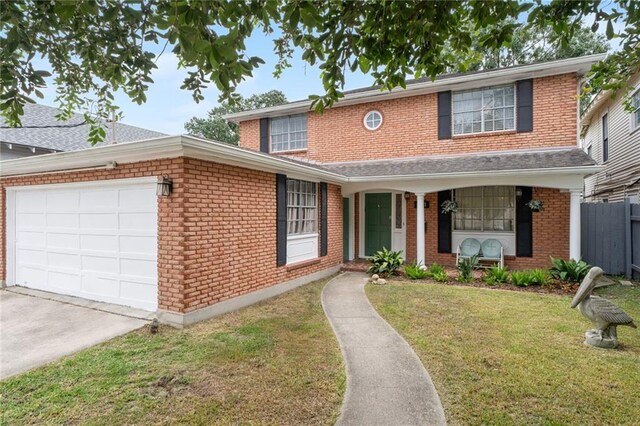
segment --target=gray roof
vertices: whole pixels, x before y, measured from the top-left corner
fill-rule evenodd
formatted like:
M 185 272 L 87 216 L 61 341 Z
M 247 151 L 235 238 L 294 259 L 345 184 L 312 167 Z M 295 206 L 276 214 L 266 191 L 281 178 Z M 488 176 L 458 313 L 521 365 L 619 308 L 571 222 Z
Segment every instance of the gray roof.
M 596 164 L 585 152 L 577 148 L 565 148 L 534 151 L 508 152 L 498 152 L 478 154 L 465 154 L 449 156 L 435 156 L 398 159 L 389 159 L 378 161 L 363 161 L 344 163 L 322 164 L 323 169 L 349 177 L 398 176 L 423 175 L 503 171 L 592 166 Z
M 91 147 L 88 141 L 89 130 L 90 126 L 84 122 L 82 114 L 74 114 L 68 121 L 59 121 L 54 117 L 61 111 L 57 108 L 36 104 L 25 104 L 25 114 L 21 117 L 22 127 L 13 128 L 8 126 L 4 118 L 0 116 L 0 142 L 5 142 L 60 151 L 74 151 L 86 149 Z M 116 122 L 116 143 L 123 143 L 166 136 L 162 133 Z M 105 140 L 100 144 L 110 144 L 112 140 L 112 131 L 111 124 L 107 122 Z

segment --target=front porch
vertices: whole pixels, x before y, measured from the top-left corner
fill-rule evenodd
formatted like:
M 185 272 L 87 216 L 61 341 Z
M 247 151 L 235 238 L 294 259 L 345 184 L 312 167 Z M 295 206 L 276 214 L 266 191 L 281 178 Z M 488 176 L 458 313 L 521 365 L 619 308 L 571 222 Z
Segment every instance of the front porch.
M 466 238 L 474 238 L 481 242 L 488 239 L 498 240 L 503 248 L 506 265 L 513 269 L 547 267 L 551 257 L 580 259 L 580 206 L 583 178 L 599 166 L 576 163 L 593 161 L 578 149 L 563 150 L 548 150 L 542 156 L 538 153 L 498 154 L 494 156 L 459 156 L 450 161 L 450 172 L 440 167 L 432 173 L 406 173 L 416 170 L 426 170 L 438 160 L 431 158 L 400 160 L 392 160 L 383 164 L 368 161 L 366 169 L 363 164 L 335 166 L 337 170 L 350 176 L 350 182 L 342 186 L 346 216 L 343 221 L 345 260 L 364 259 L 383 247 L 402 251 L 406 260 L 426 265 L 435 262 L 445 265 L 455 265 L 457 247 Z M 460 207 L 460 211 L 443 213 L 441 207 L 445 200 L 454 200 Z M 534 213 L 528 204 L 532 199 L 544 202 L 544 210 Z M 508 169 L 509 161 L 499 164 L 505 157 L 521 165 L 521 169 Z M 373 175 L 370 169 L 391 172 L 395 169 L 392 175 Z M 484 170 L 493 167 L 499 170 Z M 474 171 L 474 167 L 484 169 Z

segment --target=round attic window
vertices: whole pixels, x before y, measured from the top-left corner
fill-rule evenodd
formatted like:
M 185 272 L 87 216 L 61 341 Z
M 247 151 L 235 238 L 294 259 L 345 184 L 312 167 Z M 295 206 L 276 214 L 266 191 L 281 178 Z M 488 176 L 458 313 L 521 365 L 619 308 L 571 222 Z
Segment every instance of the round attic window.
M 381 125 L 383 120 L 382 116 L 380 112 L 374 110 L 367 113 L 364 118 L 364 123 L 365 127 L 369 130 L 374 130 L 378 129 Z

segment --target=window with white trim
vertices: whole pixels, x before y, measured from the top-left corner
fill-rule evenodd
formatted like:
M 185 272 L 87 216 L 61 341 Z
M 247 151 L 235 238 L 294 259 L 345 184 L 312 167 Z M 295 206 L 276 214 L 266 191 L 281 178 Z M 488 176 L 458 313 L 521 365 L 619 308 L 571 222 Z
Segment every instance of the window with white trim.
M 453 134 L 456 135 L 498 131 L 515 129 L 515 90 L 514 85 L 503 85 L 453 93 Z
M 631 102 L 633 109 L 631 116 L 631 123 L 632 131 L 640 127 L 640 89 L 632 95 Z
M 381 125 L 383 120 L 381 113 L 374 110 L 367 113 L 364 118 L 364 123 L 365 127 L 369 130 L 374 130 L 378 129 Z
M 458 205 L 458 210 L 454 213 L 454 230 L 461 231 L 504 232 L 513 232 L 515 228 L 515 186 L 486 186 L 484 187 L 477 187 L 463 188 L 454 190 L 454 199 Z
M 307 148 L 307 114 L 300 114 L 291 116 L 272 118 L 270 121 L 270 130 L 271 152 L 278 152 L 302 150 Z
M 318 216 L 316 183 L 294 179 L 287 179 L 287 223 L 288 235 L 296 235 L 313 234 L 317 233 L 317 224 Z

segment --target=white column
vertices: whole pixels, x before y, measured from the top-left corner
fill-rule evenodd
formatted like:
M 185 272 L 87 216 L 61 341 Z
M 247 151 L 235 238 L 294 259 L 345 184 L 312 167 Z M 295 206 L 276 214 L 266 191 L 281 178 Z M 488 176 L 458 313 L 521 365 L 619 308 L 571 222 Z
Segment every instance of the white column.
M 426 267 L 425 258 L 425 249 L 424 210 L 424 193 L 416 193 L 417 198 L 416 211 L 417 209 L 416 232 L 416 239 L 417 253 L 416 262 Z
M 570 190 L 570 230 L 569 241 L 570 245 L 569 250 L 569 255 L 571 259 L 577 260 L 581 258 L 581 212 L 580 214 L 581 206 L 581 190 Z

